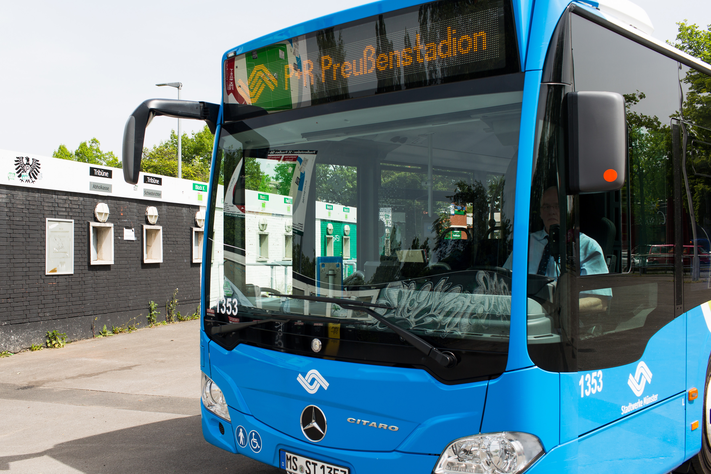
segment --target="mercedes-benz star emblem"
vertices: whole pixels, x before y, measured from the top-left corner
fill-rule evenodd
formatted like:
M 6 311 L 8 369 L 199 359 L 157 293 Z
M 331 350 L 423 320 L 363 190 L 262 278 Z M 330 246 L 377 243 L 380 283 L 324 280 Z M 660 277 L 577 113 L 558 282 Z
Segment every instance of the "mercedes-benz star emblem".
M 322 410 L 315 406 L 309 405 L 302 411 L 300 424 L 302 431 L 307 439 L 313 442 L 319 442 L 325 437 L 327 429 L 327 423 L 326 418 Z

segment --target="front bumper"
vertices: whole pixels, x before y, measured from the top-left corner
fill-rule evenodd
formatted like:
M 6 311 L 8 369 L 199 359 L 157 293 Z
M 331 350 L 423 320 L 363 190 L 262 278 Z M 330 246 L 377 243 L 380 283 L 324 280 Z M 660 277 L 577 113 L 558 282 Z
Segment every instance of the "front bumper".
M 271 428 L 252 417 L 230 408 L 230 423 L 210 412 L 201 403 L 203 435 L 208 442 L 220 448 L 230 452 L 243 455 L 272 466 L 280 467 L 280 450 L 283 450 L 332 464 L 349 468 L 352 474 L 374 474 L 380 472 L 405 472 L 409 474 L 431 474 L 438 456 L 398 452 L 367 452 L 348 450 L 325 448 L 315 443 L 310 443 L 293 438 Z M 243 437 L 241 443 L 237 440 L 241 431 Z M 256 435 L 252 436 L 253 431 Z

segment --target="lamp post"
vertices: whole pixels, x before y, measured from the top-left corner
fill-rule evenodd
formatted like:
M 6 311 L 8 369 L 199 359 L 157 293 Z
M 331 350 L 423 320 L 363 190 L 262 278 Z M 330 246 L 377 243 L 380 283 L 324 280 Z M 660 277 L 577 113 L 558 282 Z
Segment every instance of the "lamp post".
M 180 118 L 178 118 L 177 132 L 178 140 L 178 178 L 182 178 L 181 164 L 182 160 L 181 141 Z M 178 100 L 180 100 L 180 91 L 182 88 L 182 82 L 172 82 L 170 83 L 164 83 L 156 84 L 156 86 L 164 86 L 173 87 L 177 89 L 178 95 Z

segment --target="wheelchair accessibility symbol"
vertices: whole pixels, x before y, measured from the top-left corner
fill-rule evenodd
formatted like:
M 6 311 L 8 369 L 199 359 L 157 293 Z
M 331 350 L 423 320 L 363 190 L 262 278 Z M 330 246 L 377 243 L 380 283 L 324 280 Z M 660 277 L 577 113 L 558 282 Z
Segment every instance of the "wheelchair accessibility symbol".
M 249 432 L 249 440 L 248 440 L 250 448 L 254 453 L 259 453 L 262 448 L 262 441 L 260 436 L 255 430 Z
M 236 432 L 236 437 L 238 444 L 240 448 L 246 448 L 247 444 L 247 433 L 244 427 L 240 425 L 240 426 L 237 427 Z

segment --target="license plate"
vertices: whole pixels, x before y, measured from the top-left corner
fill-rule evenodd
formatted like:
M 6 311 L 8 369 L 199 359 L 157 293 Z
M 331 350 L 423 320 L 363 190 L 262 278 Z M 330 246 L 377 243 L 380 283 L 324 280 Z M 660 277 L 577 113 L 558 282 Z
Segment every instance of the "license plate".
M 289 474 L 351 474 L 348 468 L 331 464 L 316 460 L 300 455 L 298 455 L 281 450 L 280 453 L 280 466 Z

